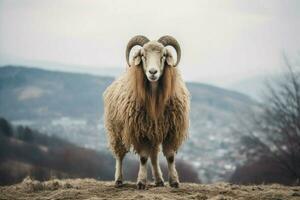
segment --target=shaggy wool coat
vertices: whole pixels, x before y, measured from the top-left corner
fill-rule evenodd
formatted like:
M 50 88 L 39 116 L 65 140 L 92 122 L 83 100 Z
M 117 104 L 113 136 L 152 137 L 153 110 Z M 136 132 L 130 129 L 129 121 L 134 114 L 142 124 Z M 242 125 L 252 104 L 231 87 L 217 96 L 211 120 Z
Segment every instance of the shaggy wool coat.
M 132 147 L 138 154 L 145 145 L 155 148 L 161 144 L 168 147 L 176 152 L 182 143 L 186 138 L 188 133 L 189 119 L 189 93 L 176 67 L 166 66 L 162 76 L 159 81 L 156 92 L 152 92 L 150 85 L 145 76 L 141 66 L 133 66 L 128 68 L 126 72 L 119 78 L 112 83 L 106 90 L 103 95 L 105 113 L 104 111 L 105 125 L 109 141 L 109 146 L 115 155 L 123 155 Z

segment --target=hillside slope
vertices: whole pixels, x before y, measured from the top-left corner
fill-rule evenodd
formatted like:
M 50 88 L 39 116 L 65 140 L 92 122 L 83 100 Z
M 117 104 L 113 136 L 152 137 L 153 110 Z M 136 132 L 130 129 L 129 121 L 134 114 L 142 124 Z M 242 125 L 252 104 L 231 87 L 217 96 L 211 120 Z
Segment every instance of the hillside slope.
M 198 199 L 203 200 L 207 199 L 214 200 L 221 199 L 225 200 L 230 199 L 280 199 L 284 199 L 295 200 L 300 198 L 300 187 L 289 187 L 278 185 L 241 186 L 224 183 L 208 184 L 192 184 L 182 183 L 180 188 L 178 189 L 171 188 L 167 186 L 163 187 L 155 187 L 151 185 L 144 191 L 137 190 L 134 183 L 127 183 L 121 188 L 115 188 L 113 182 L 102 182 L 91 179 L 77 179 L 57 180 L 57 179 L 45 182 L 33 181 L 27 177 L 22 183 L 6 187 L 0 187 L 0 199 L 81 199 L 155 199 L 159 200 L 166 199 Z
M 88 148 L 100 151 L 106 150 L 107 144 L 103 122 L 103 107 L 102 94 L 109 84 L 113 81 L 112 77 L 95 76 L 86 74 L 59 72 L 38 69 L 34 68 L 9 66 L 5 67 L 0 67 L 0 116 L 10 120 L 13 124 L 22 125 L 26 125 L 49 135 L 53 135 L 67 140 L 82 147 Z M 232 135 L 231 127 L 238 127 L 238 119 L 249 110 L 256 108 L 256 102 L 244 94 L 202 83 L 186 83 L 191 95 L 191 105 L 189 138 L 180 151 L 178 157 L 184 160 L 190 160 L 194 167 L 196 167 L 203 182 L 223 181 L 228 179 L 236 166 L 241 164 L 243 160 L 235 150 L 234 146 L 240 138 Z
M 60 179 L 73 178 L 93 178 L 105 181 L 114 179 L 114 170 L 115 160 L 112 155 L 103 150 L 101 152 L 90 149 L 83 148 L 55 137 L 50 137 L 28 127 L 16 126 L 11 126 L 9 122 L 0 117 L 0 185 L 9 185 L 18 183 L 28 176 L 32 177 L 37 180 L 44 181 L 56 177 Z M 182 181 L 187 182 L 200 183 L 197 172 L 190 164 L 178 159 L 177 160 L 177 169 Z M 133 159 L 125 158 L 123 170 L 125 175 L 124 179 L 135 181 L 139 165 L 137 158 Z M 161 163 L 162 170 L 165 180 L 167 179 L 167 167 L 165 162 Z

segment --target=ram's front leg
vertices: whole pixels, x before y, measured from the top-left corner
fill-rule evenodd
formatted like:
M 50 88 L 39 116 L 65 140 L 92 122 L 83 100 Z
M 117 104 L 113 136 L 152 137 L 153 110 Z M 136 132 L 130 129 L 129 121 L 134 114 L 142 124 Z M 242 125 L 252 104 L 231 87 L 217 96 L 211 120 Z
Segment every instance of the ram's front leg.
M 175 165 L 175 150 L 172 149 L 171 145 L 165 144 L 163 144 L 163 152 L 167 160 L 169 173 L 169 183 L 171 187 L 179 188 L 179 180 L 177 171 Z
M 123 184 L 123 177 L 122 164 L 124 156 L 116 156 L 116 161 L 115 176 L 115 186 L 118 187 L 122 186 Z
M 121 187 L 123 184 L 123 171 L 122 166 L 123 160 L 127 152 L 126 148 L 122 145 L 120 141 L 116 142 L 118 143 L 113 143 L 113 145 L 110 145 L 113 147 L 115 154 L 116 161 L 115 170 L 115 186 L 117 187 Z
M 140 158 L 140 162 L 138 175 L 137 182 L 137 189 L 144 189 L 146 188 L 147 176 L 147 162 L 149 155 L 149 150 L 142 150 L 139 154 Z

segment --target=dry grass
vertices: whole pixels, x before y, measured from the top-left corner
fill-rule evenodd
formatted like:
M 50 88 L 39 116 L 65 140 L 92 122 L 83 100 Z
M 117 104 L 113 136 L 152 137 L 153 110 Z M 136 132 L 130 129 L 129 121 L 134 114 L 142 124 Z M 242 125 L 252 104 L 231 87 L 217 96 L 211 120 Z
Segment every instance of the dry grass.
M 240 186 L 227 183 L 205 184 L 196 184 L 182 183 L 180 189 L 173 189 L 168 186 L 162 187 L 155 187 L 151 184 L 148 185 L 147 189 L 143 191 L 137 190 L 134 183 L 126 183 L 122 188 L 115 188 L 113 182 L 107 182 L 97 181 L 93 179 L 72 179 L 60 180 L 56 179 L 44 182 L 35 181 L 27 178 L 21 183 L 10 186 L 0 187 L 0 199 L 95 199 L 93 200 L 100 199 L 154 199 L 158 200 L 169 199 L 197 199 L 204 200 L 209 199 L 213 200 L 242 199 L 267 199 L 269 200 L 300 199 L 300 187 L 291 187 L 274 184 L 270 185 Z

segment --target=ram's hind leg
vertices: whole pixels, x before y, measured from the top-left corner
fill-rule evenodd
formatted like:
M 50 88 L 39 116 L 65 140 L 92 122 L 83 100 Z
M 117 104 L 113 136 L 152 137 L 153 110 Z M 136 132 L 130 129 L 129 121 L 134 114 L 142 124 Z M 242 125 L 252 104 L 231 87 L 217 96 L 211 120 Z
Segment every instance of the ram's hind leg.
M 175 165 L 175 157 L 176 151 L 170 142 L 164 142 L 163 145 L 163 152 L 167 160 L 169 173 L 169 183 L 171 187 L 179 188 L 179 180 L 177 171 Z
M 136 143 L 133 145 L 135 150 L 139 156 L 139 160 L 140 160 L 138 176 L 137 181 L 137 189 L 144 189 L 146 188 L 147 178 L 147 163 L 152 147 L 151 142 L 146 138 L 143 139 L 143 140 L 138 143 Z
M 158 155 L 159 151 L 159 147 L 157 145 L 157 147 L 152 149 L 150 153 L 150 157 L 152 166 L 152 173 L 155 183 L 155 185 L 159 187 L 160 186 L 164 186 L 164 181 L 162 175 L 161 168 L 160 170 Z

